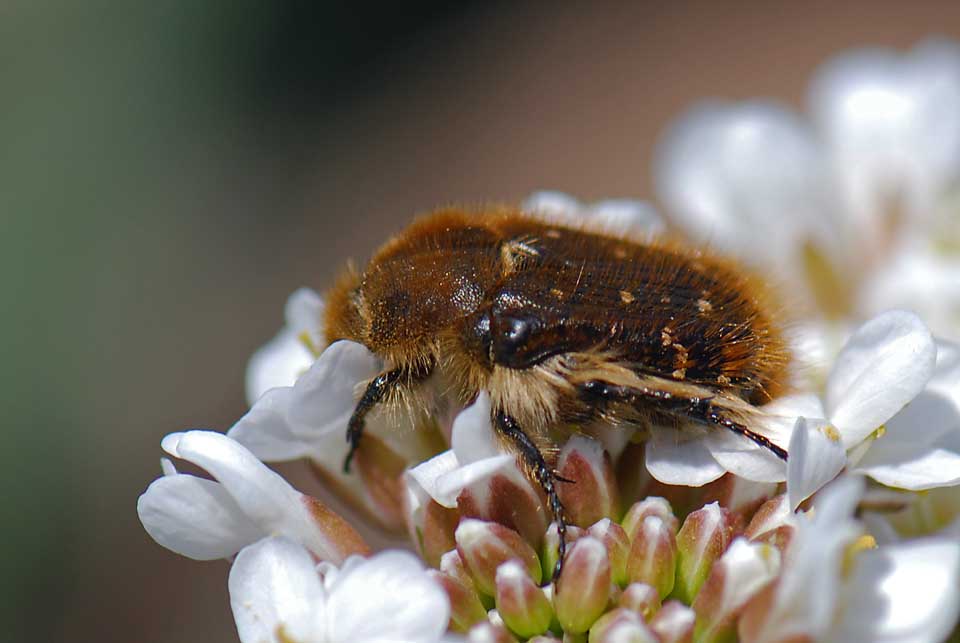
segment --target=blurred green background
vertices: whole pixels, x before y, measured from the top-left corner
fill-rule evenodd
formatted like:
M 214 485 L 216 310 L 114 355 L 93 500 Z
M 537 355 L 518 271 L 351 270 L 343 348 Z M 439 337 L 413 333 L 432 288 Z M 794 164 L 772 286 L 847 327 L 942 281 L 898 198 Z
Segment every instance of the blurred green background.
M 347 257 L 363 258 L 414 213 L 448 202 L 517 201 L 535 189 L 557 188 L 586 199 L 614 196 L 650 197 L 649 158 L 659 132 L 684 108 L 699 98 L 770 95 L 800 106 L 811 70 L 834 52 L 868 43 L 906 47 L 931 33 L 960 37 L 960 4 L 953 2 L 833 2 L 566 4 L 409 4 L 386 12 L 372 4 L 253 1 L 45 2 L 11 1 L 0 8 L 0 195 L 4 422 L 0 639 L 12 641 L 235 641 L 226 590 L 226 563 L 192 563 L 160 548 L 139 528 L 135 499 L 159 472 L 160 437 L 191 426 L 225 429 L 244 412 L 243 373 L 247 356 L 278 329 L 286 296 L 298 286 L 325 287 Z M 288 464 L 282 470 L 308 488 L 302 468 Z

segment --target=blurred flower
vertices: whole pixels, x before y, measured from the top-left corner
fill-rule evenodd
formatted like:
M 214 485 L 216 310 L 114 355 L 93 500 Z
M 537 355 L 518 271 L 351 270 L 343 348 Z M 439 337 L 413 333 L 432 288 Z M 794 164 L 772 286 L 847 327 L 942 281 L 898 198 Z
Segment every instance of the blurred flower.
M 759 101 L 738 104 L 715 102 L 697 107 L 672 126 L 655 160 L 657 192 L 672 220 L 693 236 L 736 254 L 793 287 L 791 292 L 833 319 L 852 313 L 862 318 L 894 306 L 916 310 L 940 334 L 960 336 L 960 248 L 957 221 L 960 172 L 960 45 L 949 41 L 927 41 L 905 55 L 879 49 L 854 51 L 831 60 L 815 76 L 809 96 L 811 122 L 774 103 Z
M 829 486 L 817 499 L 814 512 L 797 517 L 795 531 L 787 550 L 782 574 L 770 587 L 751 601 L 740 621 L 739 630 L 742 641 L 753 643 L 811 639 L 821 641 L 939 641 L 944 639 L 956 622 L 960 603 L 960 540 L 937 538 L 870 549 L 875 541 L 863 535 L 862 527 L 852 516 L 863 489 L 863 480 L 847 476 Z
M 425 643 L 459 640 L 445 635 L 449 616 L 449 605 L 444 591 L 425 571 L 422 564 L 411 553 L 396 551 L 383 552 L 368 559 L 350 557 L 339 569 L 327 563 L 316 564 L 306 549 L 286 538 L 270 537 L 246 548 L 237 556 L 229 575 L 230 599 L 242 643 L 341 643 L 347 641 L 359 643 Z

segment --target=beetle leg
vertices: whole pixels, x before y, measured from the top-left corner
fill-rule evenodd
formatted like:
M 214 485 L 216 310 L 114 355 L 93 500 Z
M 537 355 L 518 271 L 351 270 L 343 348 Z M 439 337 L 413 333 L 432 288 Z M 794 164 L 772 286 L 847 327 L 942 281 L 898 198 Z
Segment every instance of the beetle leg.
M 406 368 L 398 368 L 381 373 L 369 383 L 357 404 L 349 421 L 346 434 L 346 439 L 350 446 L 343 464 L 343 473 L 349 473 L 352 460 L 359 446 L 364 429 L 366 416 L 376 405 L 384 400 L 392 390 L 399 386 L 424 380 L 432 373 L 433 367 L 432 363 L 416 369 Z
M 522 429 L 513 417 L 500 410 L 496 412 L 494 425 L 499 433 L 509 439 L 520 455 L 547 497 L 551 512 L 558 528 L 559 538 L 558 558 L 555 564 L 551 580 L 555 582 L 560 576 L 566 551 L 566 535 L 567 523 L 563 507 L 556 490 L 555 481 L 568 481 L 557 475 L 548 465 L 538 447 Z
M 344 460 L 343 467 L 344 473 L 349 473 L 351 462 L 359 445 L 365 425 L 365 417 L 370 410 L 385 398 L 390 390 L 396 386 L 403 372 L 401 369 L 395 369 L 380 374 L 369 383 L 357 404 L 349 421 L 346 434 L 346 439 L 349 444 L 349 450 Z
M 677 396 L 661 390 L 632 387 L 612 384 L 598 380 L 591 380 L 581 385 L 580 389 L 582 394 L 589 399 L 632 404 L 642 402 L 664 412 L 689 419 L 704 424 L 723 427 L 752 441 L 756 444 L 768 450 L 785 462 L 788 458 L 788 452 L 764 436 L 727 416 L 722 406 L 715 404 L 713 396 L 691 397 Z

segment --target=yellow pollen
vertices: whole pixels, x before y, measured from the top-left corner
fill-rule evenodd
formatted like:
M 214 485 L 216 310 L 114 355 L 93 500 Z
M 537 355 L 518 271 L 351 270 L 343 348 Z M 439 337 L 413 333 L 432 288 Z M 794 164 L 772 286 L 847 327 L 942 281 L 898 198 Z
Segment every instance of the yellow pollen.
M 302 331 L 298 334 L 297 338 L 314 357 L 319 357 L 322 351 L 315 343 L 310 335 L 307 331 Z
M 872 434 L 873 439 L 878 439 L 884 436 L 886 432 L 886 428 L 885 425 L 880 425 Z
M 627 291 L 620 291 L 620 296 L 621 300 L 624 304 L 628 304 L 632 303 L 635 299 L 634 295 Z
M 847 576 L 851 572 L 855 558 L 860 553 L 867 550 L 874 549 L 878 547 L 876 540 L 872 535 L 864 534 L 859 537 L 847 546 L 845 550 L 842 565 L 843 576 Z
M 708 300 L 700 298 L 696 303 L 699 311 L 701 313 L 711 312 L 712 308 L 711 304 Z
M 840 442 L 842 436 L 836 428 L 831 425 L 827 425 L 822 428 L 823 434 L 832 441 L 836 443 Z

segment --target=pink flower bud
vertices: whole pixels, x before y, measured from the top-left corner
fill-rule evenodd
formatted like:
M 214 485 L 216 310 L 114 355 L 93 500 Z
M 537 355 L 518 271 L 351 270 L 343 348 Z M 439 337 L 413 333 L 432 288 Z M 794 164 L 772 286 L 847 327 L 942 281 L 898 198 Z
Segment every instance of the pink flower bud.
M 449 598 L 451 610 L 450 623 L 450 629 L 457 632 L 465 632 L 475 624 L 485 620 L 487 616 L 486 611 L 473 588 L 472 584 L 468 586 L 453 576 L 434 570 L 428 570 L 428 574 L 438 582 L 445 590 Z
M 497 567 L 495 582 L 496 586 L 495 595 L 498 613 L 511 631 L 524 638 L 544 633 L 549 626 L 553 615 L 551 606 L 542 589 L 533 582 L 523 564 L 518 560 L 510 560 Z
M 554 607 L 558 620 L 565 631 L 575 633 L 586 632 L 594 622 L 605 610 L 609 601 L 611 585 L 611 573 L 610 564 L 606 549 L 599 540 L 589 536 L 577 540 L 570 549 L 565 560 L 563 573 L 557 583 L 554 599 Z
M 405 492 L 403 474 L 409 462 L 390 448 L 383 440 L 368 432 L 355 455 L 356 470 L 363 481 L 369 500 L 387 523 L 398 528 L 404 524 L 403 505 Z
M 720 643 L 736 638 L 737 617 L 750 599 L 766 587 L 776 576 L 780 567 L 780 551 L 769 545 L 750 542 L 743 538 L 737 538 L 714 565 L 706 582 L 693 603 L 693 607 L 697 614 L 696 637 L 698 643 Z
M 517 640 L 504 625 L 498 624 L 494 624 L 488 621 L 485 621 L 476 625 L 469 630 L 467 639 L 469 643 L 518 643 Z
M 477 519 L 495 522 L 516 531 L 535 548 L 539 547 L 548 524 L 547 515 L 544 509 L 547 505 L 540 490 L 535 488 L 519 470 L 512 469 L 504 473 L 495 474 L 483 482 L 474 484 L 463 490 L 457 498 L 457 506 L 462 516 Z
M 589 643 L 659 643 L 657 637 L 636 612 L 622 608 L 618 608 L 606 614 L 596 621 L 589 633 Z
M 628 576 L 631 582 L 642 582 L 654 587 L 661 598 L 666 597 L 674 589 L 677 545 L 673 531 L 658 515 L 647 515 L 635 533 L 628 560 Z
M 619 495 L 610 458 L 605 452 L 600 442 L 581 435 L 576 435 L 569 439 L 560 454 L 558 461 L 558 471 L 561 477 L 575 481 L 571 483 L 557 482 L 557 490 L 568 518 L 574 524 L 585 527 L 605 517 L 615 517 L 619 515 Z
M 706 580 L 713 564 L 725 551 L 733 536 L 735 516 L 714 502 L 688 515 L 677 535 L 677 559 L 676 582 L 673 593 L 674 597 L 688 604 L 692 603 L 700 588 Z
M 478 591 L 491 596 L 495 594 L 495 580 L 497 567 L 508 560 L 520 559 L 536 583 L 540 583 L 541 577 L 540 562 L 535 552 L 521 537 L 518 533 L 499 524 L 464 518 L 456 530 L 457 551 L 470 572 Z
M 661 497 L 649 497 L 636 503 L 629 509 L 621 522 L 623 528 L 631 542 L 635 539 L 637 533 L 641 528 L 645 518 L 649 516 L 658 516 L 674 535 L 677 531 L 679 522 L 674 513 L 669 502 Z
M 601 541 L 606 548 L 610 564 L 613 582 L 620 586 L 626 585 L 628 581 L 627 564 L 630 548 L 630 542 L 624 529 L 619 525 L 605 518 L 592 525 L 588 531 L 589 535 Z
M 636 612 L 641 615 L 646 622 L 649 622 L 655 613 L 660 609 L 661 603 L 661 599 L 656 589 L 649 585 L 644 583 L 632 583 L 628 585 L 619 598 L 618 602 L 619 606 Z
M 692 643 L 693 639 L 696 619 L 696 613 L 690 608 L 675 600 L 671 600 L 666 602 L 652 620 L 650 626 L 657 636 L 661 643 Z
M 543 553 L 541 557 L 542 577 L 547 578 L 551 577 L 558 557 L 559 547 L 559 535 L 556 523 L 552 523 L 547 530 L 544 538 Z M 572 543 L 584 535 L 584 531 L 576 526 L 568 525 L 566 532 L 566 540 L 568 551 Z

